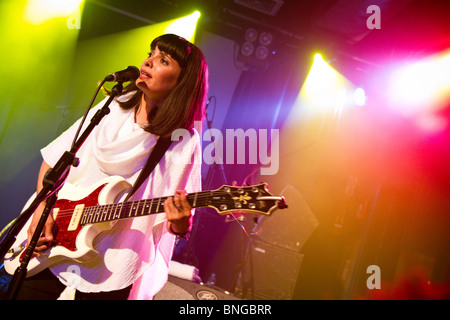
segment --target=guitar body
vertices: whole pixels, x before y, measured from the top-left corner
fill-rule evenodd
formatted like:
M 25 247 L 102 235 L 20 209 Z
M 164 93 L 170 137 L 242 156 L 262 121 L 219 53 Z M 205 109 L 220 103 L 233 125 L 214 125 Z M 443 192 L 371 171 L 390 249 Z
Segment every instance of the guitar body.
M 79 188 L 67 183 L 63 187 L 58 194 L 58 199 L 55 204 L 53 211 L 53 216 L 55 217 L 54 240 L 53 244 L 38 257 L 31 258 L 27 269 L 27 277 L 33 276 L 49 266 L 63 262 L 72 261 L 84 262 L 93 259 L 97 256 L 97 252 L 93 248 L 93 241 L 100 232 L 107 230 L 111 227 L 111 222 L 106 222 L 83 225 L 78 225 L 74 230 L 70 230 L 69 226 L 72 219 L 72 214 L 77 206 L 90 207 L 114 203 L 131 187 L 130 184 L 120 177 L 109 177 L 85 189 Z M 12 247 L 16 251 L 6 255 L 4 261 L 5 270 L 10 274 L 14 274 L 15 270 L 20 266 L 22 257 L 25 251 L 25 247 L 27 242 L 27 231 L 31 223 L 32 217 L 31 217 L 19 233 Z M 32 201 L 34 196 L 26 203 L 26 208 Z

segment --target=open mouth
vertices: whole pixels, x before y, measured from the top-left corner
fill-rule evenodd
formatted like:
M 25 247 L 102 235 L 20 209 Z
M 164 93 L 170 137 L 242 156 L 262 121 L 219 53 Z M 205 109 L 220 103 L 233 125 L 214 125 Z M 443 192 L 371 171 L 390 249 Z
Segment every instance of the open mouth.
M 141 75 L 143 75 L 145 77 L 151 78 L 151 76 L 147 73 L 145 71 L 141 70 Z

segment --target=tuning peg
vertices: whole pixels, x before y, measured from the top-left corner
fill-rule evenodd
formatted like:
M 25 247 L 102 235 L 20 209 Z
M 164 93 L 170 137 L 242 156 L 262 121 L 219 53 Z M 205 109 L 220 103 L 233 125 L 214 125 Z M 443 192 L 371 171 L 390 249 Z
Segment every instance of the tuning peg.
M 278 208 L 280 209 L 284 209 L 288 208 L 288 206 L 284 197 L 280 197 L 282 198 L 278 201 L 277 200 Z

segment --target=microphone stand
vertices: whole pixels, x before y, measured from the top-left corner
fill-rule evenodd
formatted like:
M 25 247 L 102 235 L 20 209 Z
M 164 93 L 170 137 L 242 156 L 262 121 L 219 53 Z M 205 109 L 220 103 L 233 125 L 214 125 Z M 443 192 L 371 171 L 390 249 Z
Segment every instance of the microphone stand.
M 123 86 L 121 81 L 113 87 L 109 98 L 104 105 L 92 118 L 90 123 L 78 140 L 73 145 L 70 150 L 65 152 L 54 167 L 49 170 L 43 180 L 43 187 L 30 206 L 24 211 L 20 215 L 9 229 L 0 247 L 0 260 L 4 257 L 14 242 L 18 233 L 29 219 L 40 203 L 47 198 L 47 203 L 30 242 L 26 250 L 20 265 L 16 270 L 12 278 L 8 288 L 7 297 L 10 300 L 15 300 L 25 278 L 27 271 L 27 267 L 37 244 L 37 241 L 42 233 L 44 226 L 56 200 L 56 191 L 60 189 L 64 182 L 67 176 L 71 166 L 78 166 L 80 160 L 74 156 L 78 150 L 95 127 L 110 111 L 109 106 L 113 99 L 122 92 Z

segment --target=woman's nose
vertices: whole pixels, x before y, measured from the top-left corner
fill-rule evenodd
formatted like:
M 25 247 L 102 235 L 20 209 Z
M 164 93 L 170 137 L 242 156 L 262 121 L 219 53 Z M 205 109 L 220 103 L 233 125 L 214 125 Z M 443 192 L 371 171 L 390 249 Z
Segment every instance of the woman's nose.
M 152 57 L 148 57 L 145 61 L 145 65 L 148 67 L 151 67 L 153 65 L 153 61 Z

